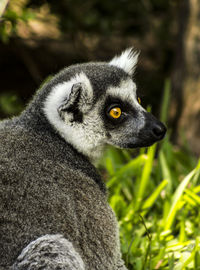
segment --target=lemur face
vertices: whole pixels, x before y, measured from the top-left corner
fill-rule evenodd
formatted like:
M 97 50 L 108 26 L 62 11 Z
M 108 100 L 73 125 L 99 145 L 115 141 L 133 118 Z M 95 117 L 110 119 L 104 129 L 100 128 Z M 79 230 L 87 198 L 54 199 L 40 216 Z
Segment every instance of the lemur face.
M 121 148 L 133 148 L 150 146 L 157 141 L 161 140 L 164 136 L 166 132 L 166 129 L 164 125 L 149 113 L 140 105 L 140 101 L 136 93 L 136 86 L 130 77 L 127 80 L 122 81 L 118 88 L 109 88 L 107 92 L 102 111 L 102 116 L 104 123 L 105 128 L 107 132 L 107 143 L 117 146 Z
M 150 113 L 146 112 L 139 103 L 136 92 L 136 86 L 132 79 L 138 55 L 134 53 L 132 49 L 128 49 L 119 56 L 114 58 L 110 63 L 92 63 L 73 66 L 66 69 L 60 73 L 53 79 L 52 88 L 44 103 L 44 110 L 46 117 L 60 135 L 69 143 L 73 145 L 76 149 L 89 157 L 89 158 L 94 159 L 98 157 L 101 150 L 107 143 L 122 148 L 132 148 L 148 146 L 162 139 L 166 133 L 166 129 L 164 125 L 153 117 Z

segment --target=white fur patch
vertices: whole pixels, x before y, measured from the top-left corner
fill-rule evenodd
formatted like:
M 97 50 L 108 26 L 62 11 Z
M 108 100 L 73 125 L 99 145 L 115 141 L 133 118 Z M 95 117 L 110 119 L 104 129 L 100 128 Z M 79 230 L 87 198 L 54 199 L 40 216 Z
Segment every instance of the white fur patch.
M 58 112 L 58 108 L 60 107 L 63 102 L 63 101 L 68 99 L 73 85 L 78 83 L 82 83 L 87 90 L 88 92 L 88 96 L 91 95 L 92 97 L 93 93 L 92 87 L 89 80 L 85 74 L 84 73 L 80 73 L 74 77 L 69 81 L 61 83 L 55 86 L 47 98 L 44 103 L 44 110 L 45 114 L 50 122 L 51 123 L 55 126 L 58 131 L 63 128 L 61 128 L 60 124 L 64 125 L 63 124 L 63 122 L 60 117 Z
M 35 269 L 35 268 L 39 269 L 43 268 L 44 269 L 57 269 L 58 265 L 60 269 L 75 269 L 84 270 L 85 268 L 83 261 L 80 255 L 74 248 L 73 244 L 69 241 L 59 234 L 54 235 L 45 235 L 36 239 L 30 243 L 24 248 L 19 256 L 12 269 Z M 56 254 L 58 256 L 52 256 Z M 37 265 L 35 264 L 37 260 Z
M 120 87 L 110 87 L 107 92 L 106 94 L 108 95 L 112 95 L 118 97 L 122 100 L 126 102 L 127 101 L 136 108 L 141 111 L 144 110 L 140 104 L 138 103 L 136 93 L 136 86 L 134 82 L 130 79 L 126 79 L 128 80 L 122 80 L 119 86 Z
M 134 51 L 133 48 L 130 48 L 121 53 L 121 55 L 119 56 L 114 57 L 108 64 L 116 66 L 122 69 L 127 73 L 132 76 L 135 70 L 138 59 L 139 53 Z
M 54 128 L 65 140 L 76 148 L 80 152 L 86 155 L 92 159 L 98 158 L 99 154 L 103 144 L 101 142 L 104 135 L 102 132 L 102 127 L 98 119 L 98 115 L 94 108 L 91 113 L 88 114 L 86 120 L 85 118 L 85 123 L 69 122 L 66 114 L 65 121 L 61 118 L 58 112 L 58 109 L 64 100 L 68 99 L 71 92 L 72 86 L 77 83 L 81 83 L 84 84 L 85 89 L 87 92 L 83 98 L 87 98 L 91 99 L 93 95 L 93 90 L 89 80 L 85 74 L 81 73 L 73 78 L 67 82 L 61 83 L 55 86 L 45 101 L 43 110 L 47 118 Z

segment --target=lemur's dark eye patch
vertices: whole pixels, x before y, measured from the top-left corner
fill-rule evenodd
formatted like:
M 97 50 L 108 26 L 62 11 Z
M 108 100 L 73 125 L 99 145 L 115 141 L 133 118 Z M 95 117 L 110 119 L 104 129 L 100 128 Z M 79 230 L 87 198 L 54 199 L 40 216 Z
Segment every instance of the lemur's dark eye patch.
M 127 101 L 123 100 L 116 96 L 108 96 L 105 103 L 105 107 L 107 112 L 109 112 L 112 108 L 117 107 L 118 107 L 121 109 L 122 115 L 123 113 L 127 114 L 135 112 L 135 110 L 131 104 Z
M 137 110 L 135 109 L 131 103 L 120 98 L 119 96 L 109 95 L 106 99 L 103 107 L 101 112 L 101 116 L 104 122 L 104 124 L 107 130 L 112 130 L 122 126 L 131 118 L 137 118 L 138 116 Z
M 118 125 L 124 121 L 126 117 L 126 113 L 124 112 L 122 107 L 121 104 L 117 103 L 110 103 L 112 104 L 106 103 L 105 106 L 103 113 L 103 116 L 105 123 L 114 127 L 114 126 Z

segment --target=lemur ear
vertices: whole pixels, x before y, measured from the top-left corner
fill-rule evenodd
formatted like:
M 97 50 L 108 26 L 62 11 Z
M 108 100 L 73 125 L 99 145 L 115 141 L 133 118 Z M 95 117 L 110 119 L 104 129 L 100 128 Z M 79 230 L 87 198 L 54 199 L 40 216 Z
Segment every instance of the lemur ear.
M 71 91 L 68 97 L 69 98 L 64 99 L 62 104 L 59 106 L 58 111 L 61 113 L 65 111 L 69 111 L 70 112 L 73 108 L 74 107 L 76 106 L 77 107 L 79 99 L 80 99 L 81 87 L 82 89 L 81 83 L 77 83 L 77 84 L 72 85 Z
M 82 115 L 88 111 L 91 108 L 93 99 L 93 91 L 90 83 L 88 79 L 85 74 L 81 74 L 77 76 L 72 80 L 71 90 L 67 98 L 63 100 L 58 109 L 58 112 L 61 118 L 64 119 L 68 118 L 68 120 L 73 121 L 80 121 L 82 117 Z
M 120 56 L 117 56 L 112 59 L 108 64 L 116 66 L 122 69 L 127 73 L 132 76 L 135 70 L 138 59 L 139 53 L 140 52 L 134 51 L 133 47 L 128 49 L 122 52 Z

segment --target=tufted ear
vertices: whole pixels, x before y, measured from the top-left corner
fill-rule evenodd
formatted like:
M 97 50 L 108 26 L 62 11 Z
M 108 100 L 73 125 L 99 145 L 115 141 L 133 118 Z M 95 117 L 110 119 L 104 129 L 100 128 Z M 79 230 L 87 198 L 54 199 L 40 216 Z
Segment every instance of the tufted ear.
M 72 80 L 70 86 L 69 84 L 70 89 L 69 94 L 62 101 L 57 109 L 60 116 L 63 120 L 66 119 L 70 120 L 71 122 L 76 121 L 81 122 L 83 117 L 84 112 L 85 113 L 91 108 L 93 99 L 93 92 L 92 87 L 88 79 L 84 73 L 78 75 Z
M 122 52 L 120 56 L 117 56 L 112 59 L 108 64 L 116 66 L 122 69 L 127 73 L 132 76 L 135 70 L 138 59 L 139 53 L 132 48 L 130 48 Z

